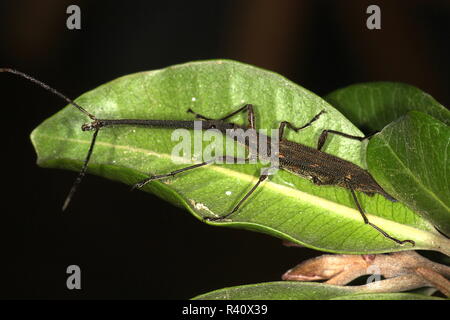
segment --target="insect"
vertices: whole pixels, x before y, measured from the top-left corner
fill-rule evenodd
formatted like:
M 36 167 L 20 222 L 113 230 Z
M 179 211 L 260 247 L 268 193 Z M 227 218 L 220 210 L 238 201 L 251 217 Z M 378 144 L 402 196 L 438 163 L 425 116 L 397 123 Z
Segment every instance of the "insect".
M 278 151 L 273 150 L 271 138 L 255 131 L 253 135 L 257 141 L 263 140 L 269 155 L 276 158 L 280 169 L 288 171 L 299 176 L 309 178 L 315 185 L 329 185 L 338 186 L 349 190 L 365 224 L 369 225 L 387 238 L 401 245 L 409 243 L 415 246 L 414 240 L 400 240 L 393 237 L 376 225 L 370 222 L 358 200 L 355 191 L 360 191 L 372 197 L 376 192 L 391 201 L 397 201 L 385 191 L 375 180 L 368 171 L 348 161 L 321 151 L 329 134 L 335 134 L 347 138 L 361 141 L 369 137 L 354 136 L 334 130 L 323 130 L 318 140 L 317 149 L 305 145 L 284 139 L 283 135 L 286 127 L 297 132 L 312 125 L 326 111 L 321 111 L 303 126 L 297 127 L 286 121 L 281 122 L 278 129 Z M 74 183 L 63 205 L 65 210 L 86 173 L 99 131 L 103 128 L 117 126 L 139 126 L 153 128 L 179 128 L 204 130 L 215 129 L 222 133 L 235 138 L 243 130 L 255 130 L 255 113 L 252 104 L 247 104 L 233 112 L 219 119 L 212 119 L 199 114 L 189 109 L 188 112 L 193 113 L 197 120 L 156 120 L 134 119 L 100 119 L 61 93 L 42 82 L 26 74 L 16 70 L 7 68 L 0 68 L 0 72 L 8 72 L 27 79 L 60 97 L 90 118 L 91 122 L 82 125 L 82 131 L 93 131 L 92 140 L 81 170 Z M 135 184 L 134 188 L 141 188 L 149 182 L 166 178 L 213 163 L 216 158 L 164 174 L 151 176 Z M 234 214 L 251 195 L 263 181 L 267 179 L 270 173 L 263 170 L 257 182 L 234 207 L 229 213 L 217 218 L 204 218 L 213 221 L 224 221 Z M 248 120 L 247 127 L 225 121 L 240 112 L 247 112 Z M 261 155 L 260 145 L 250 143 L 248 139 L 237 139 L 254 155 Z M 221 156 L 222 160 L 229 157 Z

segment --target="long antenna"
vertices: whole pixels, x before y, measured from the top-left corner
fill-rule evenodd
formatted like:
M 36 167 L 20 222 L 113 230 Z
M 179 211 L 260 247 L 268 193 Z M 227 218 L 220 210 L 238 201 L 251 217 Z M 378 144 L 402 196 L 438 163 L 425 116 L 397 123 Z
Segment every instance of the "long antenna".
M 77 189 L 82 180 L 85 175 L 90 158 L 93 151 L 94 146 L 99 130 L 99 128 L 97 128 L 94 133 L 92 139 L 89 150 L 86 157 L 82 168 L 73 184 L 69 193 L 65 200 L 64 205 L 63 203 L 62 211 L 65 211 Z
M 68 103 L 75 107 L 89 117 L 91 120 L 96 121 L 97 119 L 94 115 L 90 113 L 72 100 L 55 89 L 44 83 L 34 78 L 29 75 L 14 69 L 6 68 L 0 68 L 0 72 L 6 72 L 14 74 L 24 78 L 38 85 L 63 99 Z M 100 127 L 97 127 L 94 132 L 93 136 L 88 153 L 86 157 L 82 168 L 76 179 L 73 184 L 69 193 L 63 205 L 62 210 L 63 211 L 67 208 L 80 183 L 85 175 L 89 161 L 93 151 L 94 146 Z
M 44 83 L 34 78 L 29 75 L 14 69 L 6 68 L 0 68 L 0 72 L 6 72 L 18 75 L 40 86 L 56 95 L 60 97 L 70 104 L 74 106 L 93 120 L 96 120 L 96 117 L 92 114 L 76 103 L 55 89 Z

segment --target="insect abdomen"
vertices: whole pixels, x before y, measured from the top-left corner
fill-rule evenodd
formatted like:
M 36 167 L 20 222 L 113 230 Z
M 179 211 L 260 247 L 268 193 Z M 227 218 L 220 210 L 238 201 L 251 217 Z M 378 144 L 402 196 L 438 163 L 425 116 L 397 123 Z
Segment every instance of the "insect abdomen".
M 313 182 L 319 185 L 335 185 L 346 188 L 350 188 L 371 195 L 378 193 L 390 200 L 396 200 L 384 191 L 370 174 L 369 172 L 358 166 L 348 161 L 326 153 L 310 147 L 287 141 L 283 141 L 280 145 L 280 166 L 284 169 L 290 172 L 303 177 L 311 178 Z

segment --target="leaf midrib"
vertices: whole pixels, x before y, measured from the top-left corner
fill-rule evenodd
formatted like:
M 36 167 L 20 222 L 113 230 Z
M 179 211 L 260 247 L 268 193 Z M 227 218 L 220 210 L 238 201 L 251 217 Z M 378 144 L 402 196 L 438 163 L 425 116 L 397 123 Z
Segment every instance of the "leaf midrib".
M 305 202 L 332 212 L 339 216 L 347 218 L 356 221 L 361 221 L 360 213 L 355 209 L 296 189 L 270 181 L 264 186 L 279 194 L 293 198 L 297 200 L 300 199 Z M 438 233 L 431 228 L 428 230 L 419 229 L 419 228 L 403 224 L 368 213 L 366 214 L 373 224 L 374 223 L 388 231 L 394 230 L 397 234 L 408 235 L 415 234 L 417 239 L 419 239 L 425 243 L 443 242 Z M 97 145 L 101 145 L 105 147 L 113 148 L 137 152 L 162 158 L 171 159 L 172 155 L 164 153 L 157 153 L 146 149 L 120 145 L 110 143 L 102 141 L 97 141 Z M 255 182 L 255 177 L 250 175 L 219 166 L 210 164 L 209 169 L 228 176 L 233 176 L 244 181 L 251 182 Z M 37 132 L 33 132 L 32 139 L 38 135 L 50 139 L 88 145 L 92 141 L 78 139 L 57 137 L 50 135 Z

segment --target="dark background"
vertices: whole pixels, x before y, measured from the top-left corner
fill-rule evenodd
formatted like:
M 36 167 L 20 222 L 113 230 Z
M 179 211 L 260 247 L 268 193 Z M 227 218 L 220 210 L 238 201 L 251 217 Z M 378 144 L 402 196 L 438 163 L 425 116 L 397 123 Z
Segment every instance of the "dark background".
M 228 58 L 248 63 L 277 72 L 319 95 L 356 82 L 385 80 L 406 82 L 428 92 L 444 105 L 450 105 L 449 33 L 450 1 L 273 1 L 265 0 L 233 1 L 0 1 L 0 66 L 13 67 L 35 76 L 73 98 L 117 77 L 139 71 L 150 70 L 199 59 Z M 33 84 L 8 74 L 0 74 L 2 115 L 2 172 L 0 298 L 95 298 L 184 299 L 215 289 L 234 285 L 280 280 L 281 274 L 301 261 L 320 253 L 309 249 L 283 247 L 280 240 L 258 233 L 207 226 L 194 219 L 186 212 L 143 192 L 129 192 L 130 187 L 89 175 L 69 210 L 63 214 L 60 208 L 76 174 L 68 171 L 39 168 L 29 138 L 31 130 L 66 104 Z M 69 291 L 66 287 L 66 267 L 72 264 L 80 265 L 82 272 L 82 290 Z M 74 3 L 81 7 L 82 30 L 66 29 L 66 7 Z M 366 9 L 371 3 L 381 6 L 382 30 L 368 30 Z

